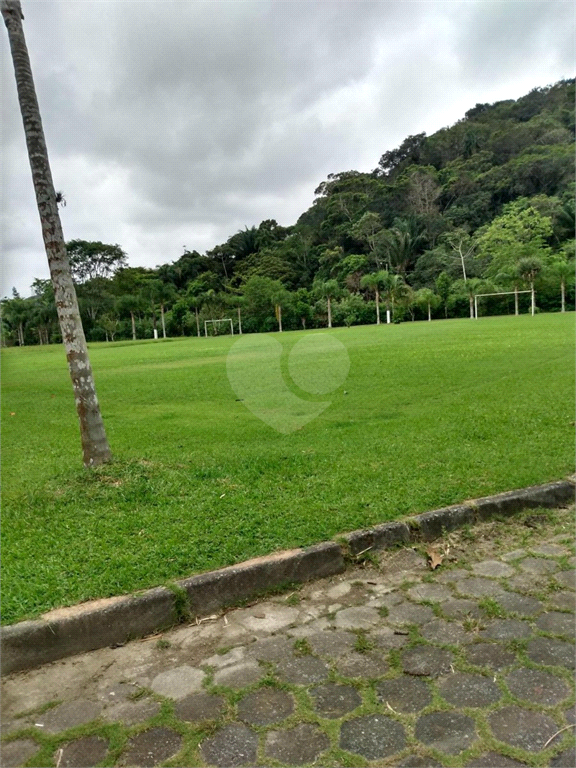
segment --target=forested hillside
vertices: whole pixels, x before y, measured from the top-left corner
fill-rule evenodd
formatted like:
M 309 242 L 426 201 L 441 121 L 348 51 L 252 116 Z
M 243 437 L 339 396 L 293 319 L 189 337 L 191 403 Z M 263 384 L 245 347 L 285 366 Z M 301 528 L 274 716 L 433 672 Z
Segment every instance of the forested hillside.
M 272 219 L 235 233 L 207 253 L 189 252 L 152 270 L 130 267 L 121 247 L 77 240 L 68 243 L 87 339 L 151 338 L 155 327 L 160 335 L 188 335 L 203 332 L 203 320 L 230 317 L 247 332 L 374 323 L 388 309 L 394 321 L 469 315 L 474 294 L 535 289 L 537 311 L 558 311 L 574 306 L 574 79 L 535 89 L 519 99 L 474 106 L 459 122 L 428 137 L 424 133 L 407 137 L 398 148 L 384 153 L 371 174 L 349 170 L 332 174 L 315 189 L 316 200 L 292 227 L 282 227 Z M 60 339 L 50 282 L 37 280 L 32 298 L 13 297 L 3 301 L 2 338 L 4 344 L 54 343 Z M 530 294 L 482 299 L 481 313 L 502 313 L 528 310 Z

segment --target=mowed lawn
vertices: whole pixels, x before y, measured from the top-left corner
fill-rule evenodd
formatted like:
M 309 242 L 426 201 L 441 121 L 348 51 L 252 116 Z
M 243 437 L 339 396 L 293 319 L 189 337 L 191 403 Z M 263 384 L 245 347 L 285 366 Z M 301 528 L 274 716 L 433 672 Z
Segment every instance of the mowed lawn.
M 91 357 L 104 419 L 116 462 L 95 471 L 83 470 L 73 397 L 62 346 L 3 349 L 3 442 L 2 603 L 4 624 L 32 617 L 52 607 L 138 590 L 280 549 L 312 544 L 351 530 L 487 494 L 562 478 L 574 470 L 574 313 L 483 318 L 324 330 L 345 345 L 351 362 L 348 378 L 333 394 L 308 398 L 332 402 L 318 417 L 292 434 L 281 434 L 257 419 L 233 391 L 227 377 L 226 356 L 236 337 L 91 344 Z M 283 346 L 283 372 L 287 380 L 289 349 L 312 331 L 272 334 Z M 292 391 L 302 397 L 302 391 L 289 382 Z M 307 359 L 313 375 L 316 360 Z

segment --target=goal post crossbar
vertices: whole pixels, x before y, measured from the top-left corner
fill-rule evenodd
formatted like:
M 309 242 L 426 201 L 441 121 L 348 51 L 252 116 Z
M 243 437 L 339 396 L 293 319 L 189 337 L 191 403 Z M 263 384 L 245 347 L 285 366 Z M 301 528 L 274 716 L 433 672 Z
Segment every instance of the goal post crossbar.
M 510 295 L 524 293 L 531 293 L 531 290 L 522 290 L 520 291 L 500 292 L 492 293 L 478 294 L 474 294 L 475 298 L 483 297 L 488 296 L 493 296 Z
M 223 318 L 225 319 L 211 320 L 204 320 L 205 332 L 205 337 L 208 337 L 207 328 L 208 324 L 230 323 L 231 335 L 234 335 L 233 322 L 231 318 Z

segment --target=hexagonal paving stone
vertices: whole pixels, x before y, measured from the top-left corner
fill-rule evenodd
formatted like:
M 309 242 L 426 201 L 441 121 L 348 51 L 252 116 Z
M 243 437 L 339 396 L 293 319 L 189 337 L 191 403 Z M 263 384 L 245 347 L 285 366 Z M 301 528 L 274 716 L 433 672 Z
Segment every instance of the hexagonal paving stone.
M 369 760 L 381 759 L 389 756 L 404 749 L 406 742 L 404 727 L 398 722 L 384 715 L 376 714 L 348 720 L 342 724 L 340 732 L 340 748 L 347 751 L 360 755 Z
M 98 736 L 91 736 L 78 739 L 63 746 L 61 754 L 56 753 L 55 762 L 62 768 L 91 768 L 104 760 L 108 749 L 108 741 Z
M 442 604 L 441 609 L 442 612 L 447 618 L 461 620 L 468 617 L 473 618 L 478 618 L 481 616 L 481 612 L 476 602 L 472 600 L 462 599 L 454 599 Z
M 576 723 L 576 707 L 572 707 L 565 711 L 564 715 L 566 720 L 568 724 L 575 725 Z
M 461 580 L 456 583 L 456 589 L 461 595 L 476 597 L 486 597 L 484 596 L 495 597 L 501 595 L 505 592 L 498 583 L 492 580 L 480 577 L 472 577 Z
M 122 701 L 126 701 L 131 696 L 138 692 L 138 686 L 133 684 L 125 683 L 121 682 L 111 687 L 108 687 L 100 691 L 97 698 L 108 705 L 112 704 L 116 704 Z
M 553 608 L 563 611 L 565 610 L 574 612 L 576 608 L 576 595 L 572 592 L 567 591 L 565 592 L 557 592 L 548 596 L 548 604 Z
M 215 674 L 213 679 L 215 684 L 237 689 L 256 683 L 264 677 L 266 672 L 255 660 L 249 660 L 242 663 L 221 669 Z
M 495 578 L 509 577 L 515 573 L 514 568 L 504 563 L 494 560 L 488 560 L 472 565 L 472 571 L 477 576 L 481 576 Z
M 409 589 L 407 593 L 410 598 L 415 601 L 424 600 L 436 602 L 444 602 L 453 598 L 452 590 L 439 584 L 427 583 L 423 583 Z
M 520 593 L 531 594 L 543 586 L 535 580 L 533 575 L 526 573 L 522 573 L 512 577 L 507 581 L 509 589 L 512 589 Z
M 421 645 L 402 652 L 402 663 L 404 672 L 411 675 L 437 677 L 450 671 L 451 665 L 453 660 L 453 656 L 451 652 L 446 650 L 430 646 L 425 646 Z
M 553 557 L 557 557 L 568 554 L 569 550 L 565 547 L 561 546 L 557 544 L 549 543 L 546 543 L 530 547 L 531 552 L 541 555 Z
M 553 758 L 550 763 L 550 768 L 573 768 L 576 764 L 576 748 L 574 747 L 569 749 L 562 752 Z
M 132 725 L 143 722 L 148 719 L 155 716 L 160 710 L 160 703 L 150 699 L 144 699 L 142 700 L 120 702 L 113 706 L 106 708 L 102 715 L 106 721 L 121 722 L 127 725 Z
M 352 607 L 341 610 L 337 612 L 334 621 L 335 626 L 340 629 L 369 629 L 375 625 L 380 621 L 380 615 L 376 609 L 363 606 L 358 607 Z
M 512 551 L 502 555 L 500 559 L 505 562 L 510 562 L 521 558 L 526 556 L 527 554 L 526 550 L 522 549 L 518 549 L 513 551 Z
M 330 739 L 316 726 L 306 723 L 286 731 L 271 731 L 267 733 L 264 747 L 265 755 L 289 765 L 299 765 L 314 762 L 322 752 L 330 747 Z
M 509 592 L 496 598 L 496 601 L 505 611 L 519 614 L 521 616 L 530 617 L 534 616 L 543 610 L 543 606 L 541 602 L 532 597 L 523 595 L 513 592 Z
M 526 764 L 494 752 L 490 752 L 473 759 L 465 764 L 465 768 L 513 768 L 525 766 Z
M 39 745 L 31 739 L 17 739 L 17 740 L 0 744 L 1 764 L 4 768 L 16 768 L 22 765 L 30 759 L 35 753 L 39 751 Z
M 240 723 L 232 723 L 219 730 L 215 735 L 203 741 L 200 745 L 200 750 L 205 761 L 210 765 L 214 765 L 223 768 L 255 764 L 257 759 L 258 735 L 253 731 Z
M 311 656 L 304 656 L 299 658 L 287 659 L 278 664 L 278 670 L 281 676 L 286 682 L 298 685 L 308 685 L 324 681 L 328 674 L 328 667 L 321 660 Z
M 261 726 L 279 722 L 293 713 L 294 709 L 294 701 L 291 695 L 283 691 L 268 688 L 264 688 L 247 695 L 238 703 L 238 717 L 249 724 Z
M 63 703 L 41 715 L 36 716 L 34 725 L 42 729 L 43 732 L 56 733 L 89 722 L 98 718 L 102 710 L 102 706 L 92 701 L 80 699 Z
M 470 663 L 478 666 L 485 666 L 495 670 L 500 670 L 514 663 L 516 655 L 508 651 L 502 646 L 496 643 L 479 643 L 473 645 L 465 651 Z
M 441 619 L 437 619 L 422 626 L 420 632 L 423 637 L 431 642 L 442 644 L 451 644 L 456 645 L 469 643 L 473 641 L 473 637 L 468 633 L 458 624 L 454 622 L 448 622 Z
M 205 693 L 200 693 L 196 694 L 192 694 L 177 702 L 174 709 L 176 718 L 188 722 L 199 722 L 219 719 L 225 708 L 225 702 L 222 697 Z
M 246 656 L 254 658 L 260 661 L 271 662 L 277 662 L 281 661 L 292 654 L 293 650 L 294 641 L 290 640 L 283 635 L 279 635 L 259 640 L 246 647 Z
M 575 651 L 574 644 L 559 640 L 541 637 L 537 637 L 529 641 L 526 652 L 529 658 L 536 663 L 546 665 L 554 666 L 558 665 L 571 669 L 575 669 Z
M 415 733 L 416 738 L 425 744 L 447 754 L 458 754 L 472 745 L 476 738 L 475 724 L 472 719 L 462 714 L 451 712 L 434 712 L 420 717 L 416 722 Z
M 311 690 L 310 694 L 314 700 L 314 708 L 316 712 L 327 718 L 333 719 L 341 717 L 357 708 L 363 702 L 356 689 L 351 686 L 338 685 L 330 683 L 325 685 L 316 687 Z
M 441 764 L 435 760 L 431 758 L 418 755 L 410 755 L 400 762 L 395 764 L 395 768 L 442 768 Z
M 529 711 L 516 706 L 508 706 L 489 715 L 488 719 L 493 733 L 496 738 L 512 746 L 521 748 L 531 752 L 537 752 L 541 750 L 548 739 L 555 734 L 558 728 L 552 719 L 546 715 L 536 712 Z
M 268 602 L 258 604 L 253 607 L 234 611 L 229 617 L 234 623 L 239 624 L 251 632 L 272 633 L 284 628 L 297 621 L 299 614 L 299 609 Z
M 376 693 L 379 701 L 397 711 L 404 713 L 414 713 L 420 711 L 431 703 L 432 697 L 430 686 L 424 681 L 403 675 L 394 679 L 382 681 L 376 685 Z
M 525 638 L 533 634 L 531 627 L 527 622 L 515 619 L 496 619 L 478 634 L 482 637 L 493 640 L 506 641 Z
M 309 636 L 307 639 L 314 653 L 320 655 L 324 655 L 332 657 L 339 657 L 349 652 L 355 646 L 356 638 L 352 633 L 344 631 L 332 631 L 326 630 Z
M 540 616 L 536 623 L 540 630 L 553 634 L 560 635 L 573 636 L 575 628 L 574 623 L 574 616 L 570 614 L 555 612 L 548 612 Z
M 518 564 L 522 571 L 534 575 L 546 575 L 558 571 L 559 567 L 555 561 L 544 559 L 545 558 L 527 557 Z
M 439 683 L 440 693 L 445 700 L 457 707 L 483 707 L 497 702 L 502 696 L 500 689 L 492 679 L 481 675 L 457 673 L 451 675 Z
M 554 574 L 554 581 L 556 581 L 564 587 L 566 587 L 569 589 L 574 589 L 574 577 L 575 571 L 562 571 L 559 573 Z
M 430 622 L 434 618 L 434 614 L 430 606 L 418 605 L 406 601 L 390 608 L 386 619 L 388 623 L 396 626 L 415 625 L 419 625 Z
M 409 639 L 407 633 L 390 632 L 390 628 L 385 628 L 382 630 L 375 630 L 369 635 L 377 647 L 386 651 L 399 648 L 405 645 Z
M 120 764 L 128 766 L 137 766 L 141 768 L 148 768 L 166 760 L 176 754 L 181 749 L 182 736 L 174 731 L 164 727 L 155 727 L 137 735 L 128 741 L 128 749 L 122 756 Z
M 513 671 L 505 679 L 506 683 L 512 694 L 518 698 L 537 704 L 551 706 L 555 705 L 570 695 L 570 689 L 566 682 L 551 674 L 537 670 L 522 668 Z
M 370 679 L 377 678 L 387 673 L 389 666 L 386 660 L 376 652 L 370 652 L 361 654 L 353 652 L 337 660 L 336 665 L 337 669 L 343 676 L 351 678 L 357 678 L 364 677 Z
M 225 653 L 221 654 L 217 653 L 208 658 L 205 659 L 200 662 L 200 666 L 210 666 L 218 669 L 227 666 L 237 663 L 243 660 L 246 650 L 244 646 L 238 646 Z
M 153 691 L 163 696 L 177 700 L 183 698 L 191 693 L 201 690 L 202 685 L 205 675 L 203 671 L 186 665 L 182 665 L 156 675 L 150 686 Z
M 445 584 L 453 584 L 458 581 L 463 579 L 468 578 L 472 575 L 471 571 L 463 568 L 453 568 L 443 571 L 435 572 L 435 581 Z

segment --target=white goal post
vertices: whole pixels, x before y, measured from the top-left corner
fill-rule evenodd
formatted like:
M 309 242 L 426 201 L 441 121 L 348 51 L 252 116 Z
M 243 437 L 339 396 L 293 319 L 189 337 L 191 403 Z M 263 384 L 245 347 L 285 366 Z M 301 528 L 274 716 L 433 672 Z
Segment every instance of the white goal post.
M 521 291 L 499 292 L 495 293 L 475 294 L 474 297 L 475 319 L 478 319 L 478 298 L 482 297 L 491 296 L 496 296 L 511 295 L 523 293 L 532 293 L 532 290 L 523 290 Z
M 205 330 L 205 337 L 208 337 L 207 328 L 208 324 L 231 323 L 230 324 L 231 335 L 234 335 L 232 319 L 228 318 L 217 320 L 204 320 Z

